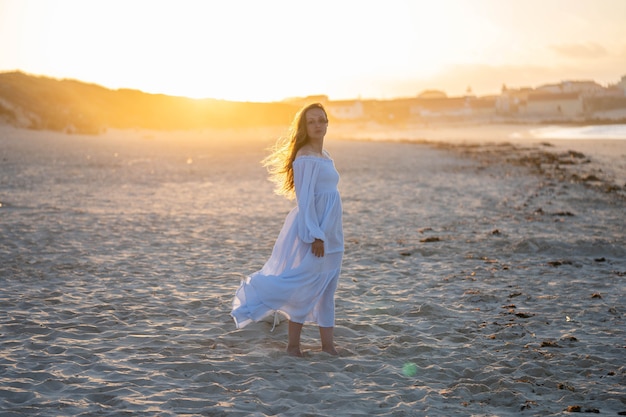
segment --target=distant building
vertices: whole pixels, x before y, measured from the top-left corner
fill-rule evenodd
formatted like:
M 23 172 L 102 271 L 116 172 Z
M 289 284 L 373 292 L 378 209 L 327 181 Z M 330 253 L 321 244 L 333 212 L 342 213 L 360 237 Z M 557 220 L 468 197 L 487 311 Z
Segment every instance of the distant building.
M 550 84 L 541 86 L 536 89 L 536 91 L 544 93 L 560 94 L 575 93 L 581 94 L 585 96 L 592 96 L 598 94 L 602 94 L 605 89 L 600 85 L 594 81 L 564 81 L 558 84 Z
M 585 99 L 585 112 L 589 117 L 605 120 L 626 120 L 626 74 L 615 84 L 608 86 L 603 94 L 587 97 Z
M 496 113 L 503 115 L 517 115 L 521 108 L 525 108 L 528 99 L 528 95 L 534 90 L 532 88 L 526 87 L 518 89 L 508 89 L 504 87 L 501 94 L 496 99 L 494 104 Z
M 417 97 L 421 99 L 438 99 L 447 98 L 447 94 L 445 92 L 438 90 L 425 90 L 420 93 Z
M 626 75 L 625 75 L 623 76 L 622 76 L 620 81 L 616 84 L 616 87 L 622 91 L 624 96 L 626 96 Z
M 604 87 L 593 81 L 564 81 L 557 84 L 547 84 L 536 88 L 509 89 L 503 87 L 502 92 L 495 102 L 496 112 L 501 115 L 516 116 L 541 120 L 550 119 L 574 119 L 589 115 L 590 109 L 594 108 L 597 104 L 589 105 L 589 102 L 597 102 L 599 98 L 611 96 L 615 96 L 615 91 Z
M 480 120 L 490 119 L 495 115 L 496 111 L 496 104 L 498 97 L 494 96 L 487 96 L 483 97 L 479 97 L 468 99 L 469 105 L 471 109 L 471 117 Z
M 339 120 L 356 120 L 364 118 L 364 109 L 363 104 L 361 100 L 345 100 L 343 101 L 334 101 L 328 102 L 325 106 L 326 110 L 331 118 Z
M 469 104 L 469 100 L 464 97 L 460 97 L 446 98 L 419 98 L 410 101 L 409 114 L 414 117 L 423 118 L 456 118 L 470 116 L 472 112 Z
M 626 75 L 617 83 L 604 87 L 594 81 L 564 81 L 559 83 L 543 85 L 535 89 L 528 87 L 512 89 L 503 85 L 501 94 L 494 96 L 479 97 L 472 95 L 470 88 L 465 96 L 448 97 L 445 92 L 438 90 L 424 90 L 415 97 L 399 98 L 391 100 L 352 100 L 330 101 L 324 96 L 311 96 L 299 101 L 318 101 L 323 102 L 330 117 L 336 121 L 368 121 L 385 124 L 458 122 L 471 121 L 487 122 L 511 118 L 526 122 L 600 120 L 624 120 L 626 116 Z
M 575 118 L 583 115 L 584 106 L 583 103 L 583 97 L 581 93 L 574 92 L 557 94 L 551 93 L 533 92 L 528 95 L 526 105 L 520 108 L 520 113 L 527 116 L 542 118 Z

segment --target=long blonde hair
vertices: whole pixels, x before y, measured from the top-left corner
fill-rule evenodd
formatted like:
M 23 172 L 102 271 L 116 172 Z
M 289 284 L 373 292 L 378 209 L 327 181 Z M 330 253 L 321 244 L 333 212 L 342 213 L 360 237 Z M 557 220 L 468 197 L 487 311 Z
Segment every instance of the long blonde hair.
M 291 125 L 288 135 L 279 139 L 272 149 L 272 153 L 262 161 L 263 166 L 266 167 L 270 175 L 269 179 L 275 184 L 275 190 L 276 194 L 285 196 L 289 199 L 295 198 L 295 189 L 293 169 L 293 163 L 299 150 L 309 142 L 307 130 L 306 113 L 311 109 L 321 109 L 327 117 L 327 113 L 321 103 L 313 103 L 301 109 L 296 115 Z

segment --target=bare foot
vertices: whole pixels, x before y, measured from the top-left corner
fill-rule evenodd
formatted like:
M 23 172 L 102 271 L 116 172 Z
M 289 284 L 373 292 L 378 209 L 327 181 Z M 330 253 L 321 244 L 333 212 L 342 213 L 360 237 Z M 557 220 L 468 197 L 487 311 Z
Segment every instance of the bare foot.
M 292 348 L 288 347 L 286 350 L 286 351 L 289 356 L 298 357 L 304 357 L 304 356 L 299 347 Z
M 330 347 L 332 348 L 322 348 L 322 351 L 329 354 L 330 355 L 335 356 L 339 356 L 339 352 L 337 351 L 335 347 Z

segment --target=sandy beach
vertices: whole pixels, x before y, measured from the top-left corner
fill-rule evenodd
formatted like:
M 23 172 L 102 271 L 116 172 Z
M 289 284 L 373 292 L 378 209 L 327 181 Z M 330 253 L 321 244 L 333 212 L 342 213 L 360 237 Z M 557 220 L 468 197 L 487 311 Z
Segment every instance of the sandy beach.
M 625 139 L 601 143 L 517 137 L 494 130 L 460 129 L 461 134 L 414 132 L 409 136 L 374 131 L 368 138 L 329 127 L 327 146 L 341 175 L 346 251 L 337 296 L 336 340 L 341 356 L 333 357 L 319 351 L 317 328 L 305 327 L 303 334 L 304 359 L 285 356 L 286 324 L 257 323 L 237 331 L 229 314 L 232 298 L 241 278 L 261 268 L 293 203 L 274 195 L 260 163 L 276 133 L 273 129 L 232 133 L 113 131 L 96 137 L 0 128 L 0 408 L 3 416 L 514 416 L 560 416 L 575 412 L 626 415 L 626 241 L 624 184 Z

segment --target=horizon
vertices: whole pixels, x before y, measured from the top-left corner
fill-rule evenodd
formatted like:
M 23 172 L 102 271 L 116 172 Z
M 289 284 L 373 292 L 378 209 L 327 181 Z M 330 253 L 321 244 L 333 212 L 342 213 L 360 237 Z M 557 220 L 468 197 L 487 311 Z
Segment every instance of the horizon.
M 277 0 L 262 3 L 245 0 L 233 2 L 109 1 L 82 2 L 75 0 L 0 0 L 0 72 L 20 71 L 30 75 L 79 81 L 112 89 L 132 89 L 147 93 L 202 99 L 257 102 L 280 102 L 291 98 L 324 95 L 330 100 L 385 100 L 416 96 L 424 90 L 439 90 L 451 97 L 466 95 L 486 96 L 499 94 L 503 85 L 517 89 L 577 80 L 594 81 L 604 86 L 618 82 L 626 72 L 626 24 L 626 1 L 605 0 L 600 3 L 588 0 L 543 0 L 500 2 L 493 0 L 449 0 L 432 3 L 395 0 L 383 3 L 346 1 L 335 4 L 328 0 L 308 4 Z
M 270 104 L 275 103 L 284 103 L 293 100 L 300 100 L 312 97 L 326 96 L 329 102 L 336 101 L 391 101 L 417 97 L 420 93 L 427 92 L 442 92 L 446 94 L 446 98 L 456 98 L 468 96 L 467 94 L 453 95 L 447 94 L 446 91 L 427 88 L 411 96 L 407 95 L 383 98 L 349 97 L 338 99 L 334 99 L 322 93 L 318 94 L 312 94 L 308 96 L 288 97 L 279 100 L 267 101 L 241 100 L 235 100 L 223 99 L 212 97 L 193 97 L 169 94 L 157 92 L 149 92 L 134 88 L 124 87 L 116 88 L 112 88 L 96 83 L 73 78 L 60 78 L 54 77 L 44 74 L 31 74 L 18 69 L 12 70 L 0 70 L 0 74 L 20 73 L 30 77 L 51 79 L 57 81 L 71 81 L 95 86 L 113 91 L 132 90 L 143 94 L 156 95 L 164 95 L 170 97 L 175 97 L 193 100 L 217 100 L 237 102 L 262 103 Z M 534 86 L 517 86 L 507 85 L 507 89 L 519 89 L 529 87 L 535 89 L 539 87 L 567 82 L 587 81 L 594 82 L 598 81 L 592 79 L 584 80 L 579 80 L 563 79 L 563 80 L 544 82 Z M 492 94 L 482 95 L 472 94 L 478 98 L 483 98 L 497 96 L 500 92 Z M 606 85 L 601 86 L 606 87 Z

